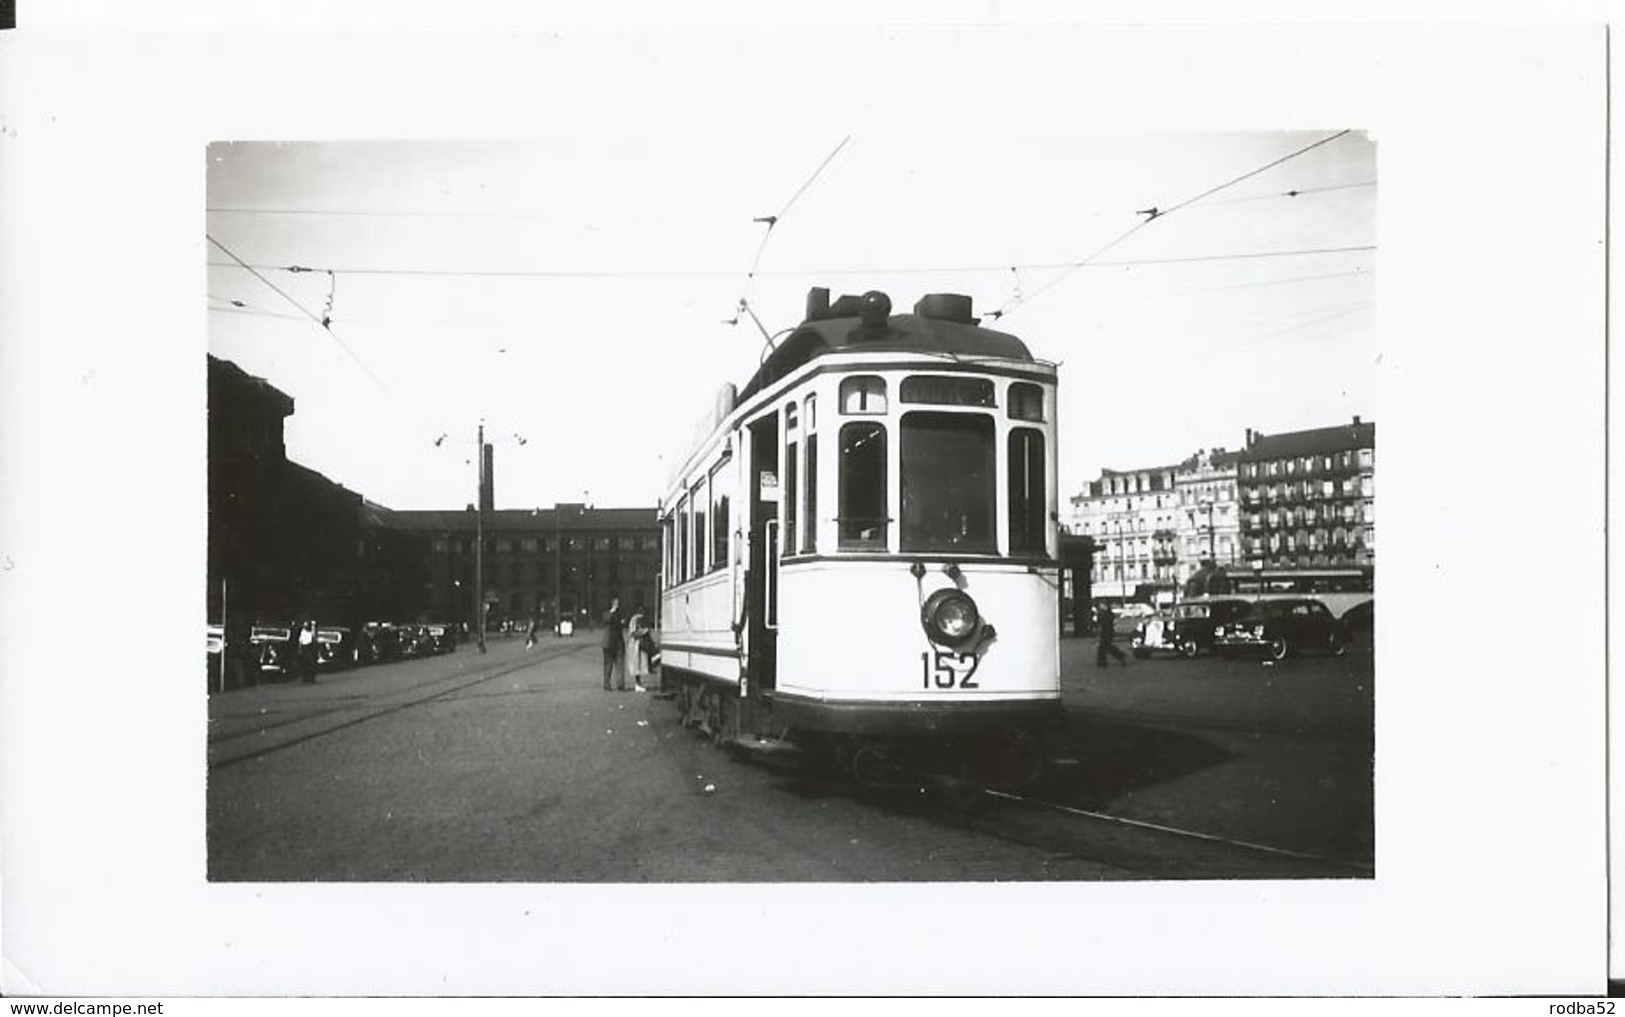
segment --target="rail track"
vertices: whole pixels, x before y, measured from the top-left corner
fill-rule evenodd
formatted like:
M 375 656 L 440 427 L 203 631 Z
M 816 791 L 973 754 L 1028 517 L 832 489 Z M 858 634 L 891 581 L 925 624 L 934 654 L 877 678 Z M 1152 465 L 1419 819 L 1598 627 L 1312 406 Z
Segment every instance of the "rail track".
M 338 697 L 328 696 L 310 708 L 295 708 L 290 715 L 259 720 L 256 716 L 224 716 L 219 721 L 237 721 L 231 728 L 211 732 L 208 738 L 208 760 L 210 768 L 222 768 L 277 752 L 393 713 L 445 699 L 468 689 L 588 648 L 584 645 L 572 644 L 560 647 L 551 647 L 515 660 L 496 662 L 447 674 L 441 673 L 406 685 L 379 689 L 376 693 L 360 693 Z
M 1149 879 L 1258 878 L 1372 878 L 1375 868 L 1366 862 L 1276 846 L 1216 833 L 1200 831 L 1072 806 L 1006 791 L 982 790 L 972 808 L 961 808 L 951 820 L 984 834 L 1048 851 L 1059 861 L 1075 858 L 1102 862 Z

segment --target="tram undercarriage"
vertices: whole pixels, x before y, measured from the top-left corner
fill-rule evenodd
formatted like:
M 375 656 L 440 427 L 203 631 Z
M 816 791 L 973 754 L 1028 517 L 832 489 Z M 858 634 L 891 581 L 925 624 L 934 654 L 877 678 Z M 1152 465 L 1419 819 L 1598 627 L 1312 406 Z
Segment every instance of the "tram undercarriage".
M 771 691 L 742 700 L 735 685 L 676 671 L 667 679 L 682 725 L 700 730 L 715 746 L 737 750 L 764 761 L 829 767 L 867 788 L 914 788 L 945 785 L 1008 789 L 1029 786 L 1044 774 L 1049 758 L 1044 730 L 1037 726 L 997 726 L 981 732 L 899 734 L 848 730 L 795 728 L 778 716 Z

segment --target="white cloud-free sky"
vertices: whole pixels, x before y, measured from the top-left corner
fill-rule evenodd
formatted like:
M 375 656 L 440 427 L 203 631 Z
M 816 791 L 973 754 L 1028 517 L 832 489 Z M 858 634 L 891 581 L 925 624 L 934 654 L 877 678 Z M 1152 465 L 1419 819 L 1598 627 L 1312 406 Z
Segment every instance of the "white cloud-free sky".
M 765 347 L 748 315 L 729 325 L 743 295 L 769 332 L 797 323 L 809 288 L 887 292 L 900 312 L 928 292 L 970 293 L 979 314 L 1008 309 L 996 326 L 1020 335 L 1038 356 L 1061 363 L 1061 482 L 1068 495 L 1100 470 L 1173 462 L 1201 447 L 1238 445 L 1245 427 L 1282 431 L 1374 414 L 1376 145 L 1357 129 L 1150 222 L 1102 252 L 1155 208 L 1170 209 L 1357 124 L 1319 130 L 1133 134 L 1030 130 L 957 135 L 854 132 L 683 139 L 664 135 L 579 133 L 514 141 L 220 142 L 208 148 L 207 207 L 209 348 L 296 397 L 287 432 L 289 456 L 393 508 L 450 507 L 472 499 L 474 431 L 482 419 L 497 450 L 497 505 L 517 508 L 585 497 L 601 505 L 651 504 L 720 383 L 744 383 Z M 331 336 L 287 298 L 316 316 L 331 313 Z M 754 218 L 783 214 L 769 236 Z M 237 266 L 226 250 L 258 269 L 267 282 Z

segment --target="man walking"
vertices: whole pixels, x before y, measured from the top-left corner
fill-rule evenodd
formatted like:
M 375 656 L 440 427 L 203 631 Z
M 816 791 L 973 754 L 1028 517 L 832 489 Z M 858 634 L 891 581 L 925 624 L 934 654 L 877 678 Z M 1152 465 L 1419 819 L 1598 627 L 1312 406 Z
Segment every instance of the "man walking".
M 1097 614 L 1098 636 L 1096 667 L 1108 667 L 1108 655 L 1117 659 L 1120 664 L 1127 665 L 1128 661 L 1127 656 L 1113 644 L 1115 617 L 1109 604 L 1101 603 Z
M 609 608 L 603 616 L 604 629 L 603 642 L 603 689 L 608 692 L 611 687 L 611 677 L 619 664 L 618 691 L 626 691 L 626 675 L 624 662 L 625 644 L 625 623 L 621 615 L 618 598 L 612 598 Z

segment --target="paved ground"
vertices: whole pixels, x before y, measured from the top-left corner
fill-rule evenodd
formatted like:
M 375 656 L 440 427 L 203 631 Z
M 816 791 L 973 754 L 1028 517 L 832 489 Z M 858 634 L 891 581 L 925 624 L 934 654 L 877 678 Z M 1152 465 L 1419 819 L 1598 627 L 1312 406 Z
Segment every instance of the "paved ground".
M 1118 870 L 1086 859 L 1056 859 L 1042 849 L 996 841 L 907 810 L 879 809 L 860 799 L 721 752 L 677 725 L 674 705 L 650 695 L 601 691 L 597 647 L 584 638 L 573 643 L 545 642 L 526 654 L 521 641 L 494 641 L 484 658 L 466 648 L 449 657 L 339 673 L 313 686 L 283 683 L 225 693 L 211 700 L 211 769 L 208 787 L 209 878 L 225 880 L 379 880 L 597 882 L 1099 879 Z M 482 680 L 474 676 L 481 666 L 505 672 Z
M 1139 844 L 1120 854 L 1054 848 L 1052 841 L 1005 836 L 989 826 L 946 821 L 939 810 L 895 796 L 877 802 L 842 787 L 733 758 L 677 726 L 673 705 L 649 695 L 601 691 L 597 644 L 586 633 L 574 640 L 545 640 L 528 653 L 520 639 L 493 639 L 485 656 L 466 646 L 453 655 L 330 674 L 315 685 L 271 683 L 211 696 L 208 801 L 209 877 L 226 880 L 395 880 L 573 882 L 1133 879 Z M 1080 765 L 1046 780 L 1032 795 L 1058 804 L 1354 861 L 1371 859 L 1371 658 L 1366 648 L 1346 658 L 1260 662 L 1162 659 L 1103 670 L 1093 667 L 1093 642 L 1063 642 L 1063 691 L 1073 719 L 1067 733 Z M 1159 872 L 1200 875 L 1209 870 L 1175 852 Z

